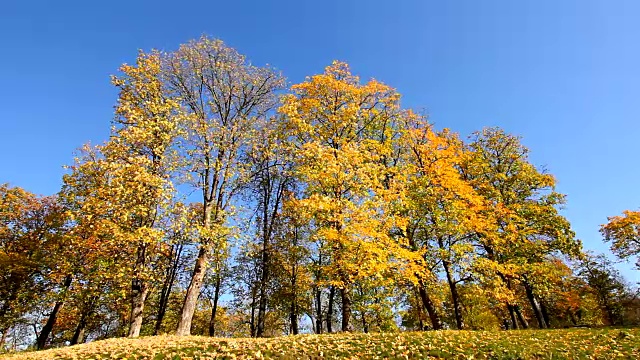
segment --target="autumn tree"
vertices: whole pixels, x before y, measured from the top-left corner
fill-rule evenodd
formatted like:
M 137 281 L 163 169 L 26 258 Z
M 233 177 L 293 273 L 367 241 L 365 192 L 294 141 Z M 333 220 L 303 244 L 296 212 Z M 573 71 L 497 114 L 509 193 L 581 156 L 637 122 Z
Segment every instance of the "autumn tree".
M 418 257 L 419 270 L 409 275 L 417 278 L 419 294 L 436 330 L 442 327 L 437 308 L 429 296 L 427 287 L 428 277 L 433 277 L 435 272 L 443 271 L 450 290 L 457 329 L 464 329 L 462 304 L 458 291 L 458 284 L 466 280 L 470 280 L 469 275 L 474 257 L 474 248 L 470 238 L 476 231 L 481 231 L 487 224 L 480 213 L 484 202 L 469 182 L 465 180 L 460 172 L 460 167 L 467 156 L 462 141 L 448 130 L 437 133 L 433 130 L 424 117 L 413 115 L 406 124 L 403 144 L 408 148 L 403 170 L 406 175 L 405 195 L 406 199 L 402 210 L 407 220 L 405 235 L 411 249 Z
M 166 246 L 164 242 L 165 233 L 160 224 L 166 209 L 172 199 L 172 185 L 169 177 L 172 169 L 172 163 L 170 154 L 177 127 L 175 120 L 177 103 L 166 97 L 159 77 L 160 59 L 157 53 L 148 54 L 140 53 L 135 66 L 122 65 L 122 76 L 113 78 L 113 83 L 120 91 L 110 140 L 103 145 L 92 148 L 86 147 L 69 174 L 65 176 L 62 195 L 72 215 L 74 225 L 71 235 L 80 247 L 95 247 L 91 257 L 95 263 L 77 256 L 76 270 L 80 275 L 93 274 L 105 280 L 102 270 L 115 276 L 111 279 L 129 282 L 131 305 L 128 336 L 138 337 L 142 325 L 144 306 L 152 282 L 155 278 L 156 262 Z M 102 264 L 105 258 L 118 264 L 119 272 L 95 268 L 95 264 Z M 83 266 L 92 271 L 84 272 L 77 269 Z M 93 281 L 93 287 L 104 285 Z
M 260 275 L 261 253 L 262 250 L 258 243 L 251 241 L 244 241 L 236 250 L 236 254 L 234 258 L 234 264 L 231 268 L 232 284 L 230 289 L 233 296 L 233 307 L 245 316 L 245 322 L 249 328 L 247 332 L 249 336 L 255 337 L 257 332 L 257 317 L 259 302 L 259 297 L 261 274 Z
M 385 216 L 384 182 L 389 172 L 383 159 L 393 151 L 388 136 L 399 109 L 399 95 L 391 88 L 374 80 L 361 84 L 357 76 L 352 75 L 347 65 L 340 62 L 335 62 L 326 68 L 324 73 L 310 77 L 305 81 L 292 87 L 292 94 L 286 95 L 279 110 L 285 117 L 286 129 L 291 132 L 295 146 L 297 179 L 303 183 L 305 195 L 298 203 L 299 209 L 311 215 L 315 228 L 315 238 L 323 241 L 331 261 L 322 266 L 328 280 L 327 284 L 337 287 L 340 291 L 342 306 L 342 331 L 351 331 L 352 295 L 353 285 L 360 279 L 372 276 L 382 276 L 389 267 L 394 245 L 388 233 L 393 221 Z
M 627 259 L 636 257 L 636 268 L 640 269 L 640 211 L 635 211 L 625 210 L 622 216 L 609 217 L 607 224 L 601 226 L 601 232 L 604 236 L 606 241 L 611 242 L 611 249 L 613 253 L 621 259 Z
M 618 271 L 614 269 L 610 261 L 603 255 L 597 255 L 589 254 L 579 263 L 578 273 L 588 284 L 591 292 L 595 295 L 598 303 L 604 314 L 607 324 L 612 325 L 622 325 L 623 319 L 623 310 L 622 301 L 627 294 L 627 289 Z
M 177 134 L 178 103 L 169 97 L 161 78 L 161 65 L 159 53 L 155 52 L 148 54 L 140 53 L 134 66 L 124 65 L 120 68 L 122 75 L 113 77 L 113 83 L 120 90 L 110 142 L 104 147 L 105 158 L 109 161 L 137 167 L 138 172 L 134 180 L 138 182 L 136 204 L 138 213 L 130 212 L 127 220 L 132 221 L 131 230 L 138 233 L 135 241 L 137 247 L 132 268 L 132 304 L 129 337 L 139 336 L 143 316 L 144 306 L 150 287 L 149 282 L 153 265 L 154 257 L 161 246 L 160 242 L 164 234 L 158 230 L 158 224 L 163 215 L 164 210 L 170 202 L 172 184 L 170 180 L 171 173 L 175 168 L 175 160 L 172 156 L 174 140 Z
M 64 260 L 63 251 L 65 247 L 65 240 L 67 221 L 66 213 L 56 197 L 40 197 L 17 187 L 12 187 L 7 184 L 0 184 L 0 269 L 0 327 L 1 335 L 0 348 L 6 337 L 9 329 L 19 323 L 22 318 L 33 310 L 38 300 L 43 298 L 42 294 L 48 294 L 54 305 L 50 312 L 46 323 L 40 331 L 37 343 L 39 348 L 43 348 L 62 304 L 60 293 L 70 286 L 65 273 L 57 270 L 58 262 Z
M 270 263 L 272 278 L 270 283 L 271 291 L 271 306 L 280 310 L 287 318 L 285 322 L 288 326 L 287 333 L 292 334 L 298 334 L 300 330 L 300 317 L 304 314 L 311 314 L 312 283 L 309 241 L 309 230 L 308 223 L 295 207 L 296 202 L 292 200 L 295 195 L 295 191 L 288 190 L 284 195 L 282 208 L 278 216 L 279 220 L 274 230 L 274 240 L 270 248 L 272 261 Z
M 255 210 L 252 215 L 256 236 L 256 240 L 260 245 L 260 260 L 258 264 L 260 277 L 258 296 L 259 297 L 256 332 L 256 336 L 260 337 L 264 336 L 264 330 L 268 299 L 268 290 L 272 276 L 271 272 L 275 264 L 271 264 L 275 249 L 273 245 L 278 230 L 282 228 L 282 208 L 285 196 L 293 187 L 294 180 L 291 168 L 292 163 L 289 149 L 285 146 L 287 137 L 280 132 L 278 118 L 259 119 L 252 145 L 247 154 L 247 162 L 250 166 L 251 177 L 247 193 L 254 201 Z
M 510 314 L 512 326 L 517 327 L 519 322 L 522 327 L 529 327 L 514 296 L 515 286 L 521 282 L 525 287 L 533 285 L 527 278 L 538 264 L 543 264 L 550 254 L 559 253 L 577 257 L 582 245 L 575 238 L 569 223 L 558 211 L 566 199 L 563 195 L 555 191 L 555 180 L 552 175 L 538 169 L 528 161 L 528 150 L 520 142 L 519 138 L 496 128 L 489 128 L 475 134 L 469 145 L 470 157 L 463 167 L 463 175 L 486 201 L 485 215 L 492 224 L 477 232 L 478 243 L 483 251 L 481 260 L 476 268 L 481 273 L 481 278 L 492 284 L 497 291 L 496 295 L 505 301 Z M 491 280 L 495 275 L 499 282 Z M 536 317 L 541 312 L 535 309 Z M 536 303 L 532 302 L 532 307 L 536 308 Z
M 177 331 L 177 335 L 189 335 L 194 311 L 211 255 L 211 251 L 225 247 L 228 230 L 227 218 L 232 209 L 233 201 L 246 183 L 249 176 L 243 155 L 250 146 L 256 120 L 266 115 L 276 102 L 276 91 L 284 85 L 284 79 L 271 68 L 253 66 L 244 57 L 221 41 L 203 37 L 182 46 L 176 51 L 163 56 L 163 78 L 171 95 L 179 98 L 184 120 L 180 124 L 183 181 L 202 194 L 202 222 L 199 228 L 200 248 L 194 267 L 192 278 L 187 290 L 181 317 Z

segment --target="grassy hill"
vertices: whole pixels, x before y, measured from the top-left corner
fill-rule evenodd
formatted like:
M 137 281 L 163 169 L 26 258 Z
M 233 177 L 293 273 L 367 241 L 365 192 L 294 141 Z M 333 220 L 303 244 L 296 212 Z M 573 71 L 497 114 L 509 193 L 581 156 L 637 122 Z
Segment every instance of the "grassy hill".
M 266 358 L 299 359 L 343 358 L 356 359 L 563 359 L 640 359 L 640 329 L 564 329 L 560 330 L 532 330 L 501 332 L 452 331 L 362 334 L 303 335 L 266 339 L 232 339 L 224 338 L 159 336 L 134 339 L 110 339 L 71 347 L 6 355 L 1 359 L 192 359 L 257 359 Z

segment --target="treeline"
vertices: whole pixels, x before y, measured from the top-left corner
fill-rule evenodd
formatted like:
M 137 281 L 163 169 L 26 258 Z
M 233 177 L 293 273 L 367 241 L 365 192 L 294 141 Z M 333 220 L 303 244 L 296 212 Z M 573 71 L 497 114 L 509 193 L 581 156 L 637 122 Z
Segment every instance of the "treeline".
M 140 52 L 135 65 L 123 65 L 112 81 L 119 91 L 110 139 L 100 146 L 84 146 L 64 177 L 62 189 L 54 196 L 41 197 L 8 185 L 0 186 L 0 347 L 59 346 L 112 337 L 161 334 L 263 337 L 307 332 L 422 330 L 431 329 L 517 329 L 630 323 L 638 320 L 638 300 L 605 258 L 584 253 L 567 220 L 558 212 L 566 198 L 555 190 L 555 177 L 530 163 L 520 139 L 497 128 L 484 129 L 463 140 L 451 130 L 436 130 L 424 115 L 401 106 L 398 92 L 377 80 L 360 81 L 345 63 L 334 62 L 321 73 L 287 89 L 285 78 L 273 68 L 255 66 L 223 42 L 203 37 L 172 52 Z

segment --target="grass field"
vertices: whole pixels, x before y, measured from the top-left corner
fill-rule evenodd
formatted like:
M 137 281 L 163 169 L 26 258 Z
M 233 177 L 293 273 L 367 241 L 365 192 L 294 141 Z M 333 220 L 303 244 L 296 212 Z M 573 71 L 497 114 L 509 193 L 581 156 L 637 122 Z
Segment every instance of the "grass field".
M 232 339 L 224 338 L 159 336 L 134 339 L 110 339 L 71 347 L 10 355 L 5 355 L 2 359 L 257 359 L 265 358 L 298 359 L 346 358 L 351 359 L 640 359 L 640 329 L 576 329 L 507 331 L 496 332 L 450 331 L 362 334 L 303 335 L 266 339 Z

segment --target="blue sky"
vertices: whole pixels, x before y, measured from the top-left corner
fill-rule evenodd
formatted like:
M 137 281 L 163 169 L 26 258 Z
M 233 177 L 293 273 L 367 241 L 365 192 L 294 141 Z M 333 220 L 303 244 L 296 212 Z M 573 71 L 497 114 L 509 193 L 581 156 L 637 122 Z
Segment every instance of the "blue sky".
M 99 143 L 106 139 L 117 93 L 108 81 L 122 62 L 133 62 L 138 49 L 174 49 L 181 43 L 205 34 L 222 39 L 258 64 L 269 63 L 283 71 L 292 83 L 319 72 L 334 59 L 347 61 L 362 78 L 374 77 L 400 90 L 405 106 L 426 109 L 438 127 L 449 127 L 465 135 L 486 126 L 500 126 L 523 137 L 532 154 L 532 160 L 557 176 L 559 190 L 569 196 L 565 213 L 587 249 L 606 251 L 597 227 L 613 214 L 640 207 L 637 141 L 640 130 L 640 43 L 640 2 L 632 0 L 412 1 L 160 1 L 50 1 L 4 0 L 0 8 L 0 180 L 40 194 L 52 194 L 58 190 L 64 164 L 71 164 L 74 150 L 85 142 Z M 628 281 L 640 282 L 640 275 L 628 264 L 619 264 Z

